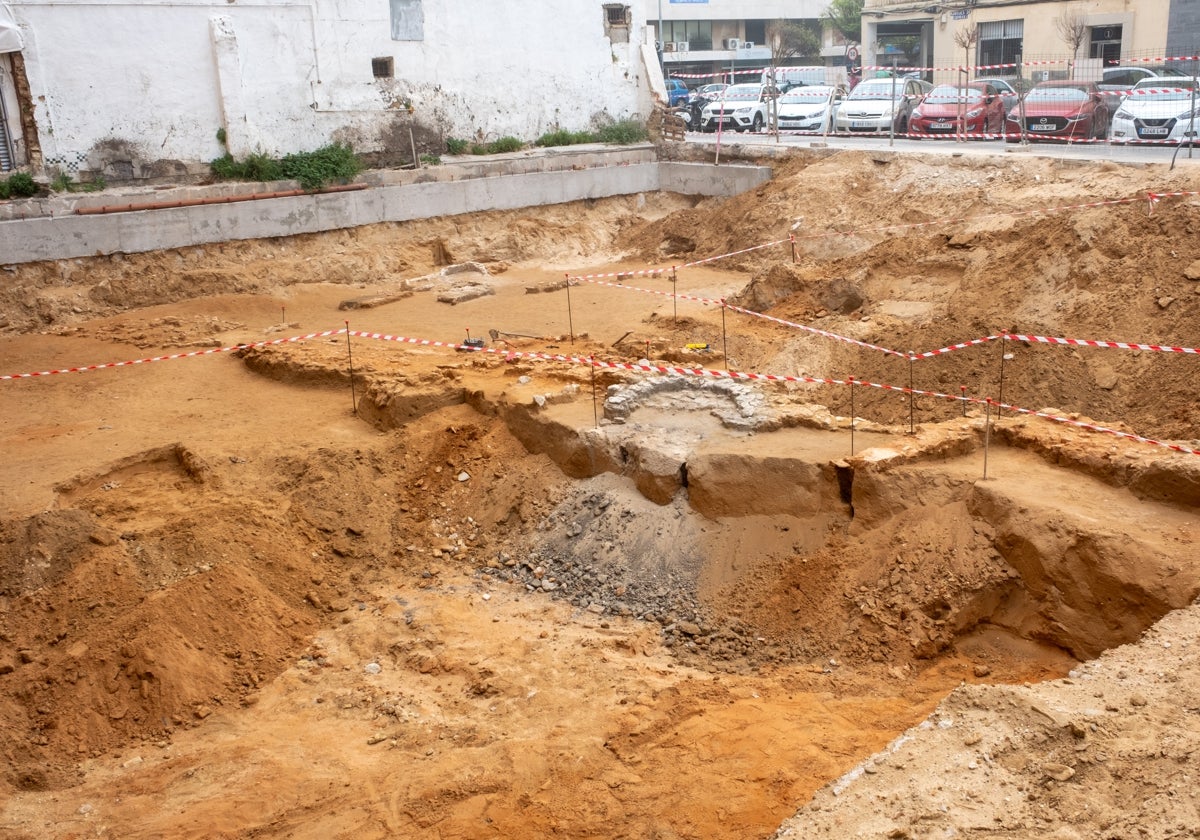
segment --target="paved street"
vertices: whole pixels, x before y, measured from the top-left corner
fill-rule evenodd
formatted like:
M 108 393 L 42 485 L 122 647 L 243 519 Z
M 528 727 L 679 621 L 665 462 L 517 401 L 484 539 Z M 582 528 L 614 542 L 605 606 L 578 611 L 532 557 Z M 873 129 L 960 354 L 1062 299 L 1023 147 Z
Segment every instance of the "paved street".
M 886 137 L 833 135 L 828 136 L 781 134 L 778 139 L 774 135 L 730 132 L 722 132 L 719 139 L 722 148 L 737 144 L 774 144 L 804 148 L 855 149 L 860 150 L 935 153 L 1028 156 L 1032 155 L 1077 160 L 1107 160 L 1125 163 L 1153 163 L 1169 165 L 1176 150 L 1175 146 L 1128 146 L 1103 142 L 1074 144 L 1048 143 L 1011 144 L 1001 140 L 890 139 Z M 1177 166 L 1200 165 L 1200 148 L 1185 148 L 1179 150 L 1175 159 Z M 716 134 L 688 132 L 687 143 L 714 145 L 714 155 L 719 138 Z

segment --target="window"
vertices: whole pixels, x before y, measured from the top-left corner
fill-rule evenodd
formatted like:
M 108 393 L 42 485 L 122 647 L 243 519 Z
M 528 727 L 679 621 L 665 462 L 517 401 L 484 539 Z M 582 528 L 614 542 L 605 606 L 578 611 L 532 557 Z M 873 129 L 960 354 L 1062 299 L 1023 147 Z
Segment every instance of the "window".
M 712 21 L 663 21 L 664 42 L 675 43 L 683 42 L 688 44 L 691 51 L 712 49 Z
M 389 0 L 390 4 L 391 28 L 391 39 L 397 41 L 423 41 L 423 13 L 422 0 Z
M 380 57 L 372 59 L 372 73 L 375 78 L 394 78 L 394 57 Z
M 979 23 L 979 64 L 984 65 L 1011 64 L 1019 61 L 1023 52 L 1023 19 Z
M 605 12 L 605 22 L 608 27 L 617 26 L 627 26 L 629 22 L 629 18 L 630 10 L 628 6 L 617 4 L 608 4 L 603 7 Z

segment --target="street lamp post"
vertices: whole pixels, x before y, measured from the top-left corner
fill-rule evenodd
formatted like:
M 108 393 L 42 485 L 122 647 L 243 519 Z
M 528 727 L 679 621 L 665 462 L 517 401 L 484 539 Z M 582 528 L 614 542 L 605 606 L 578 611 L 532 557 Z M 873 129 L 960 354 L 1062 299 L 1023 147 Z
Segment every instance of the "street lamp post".
M 656 42 L 658 46 L 658 54 L 660 62 L 660 67 L 663 71 L 665 78 L 665 61 L 663 51 L 664 44 L 663 29 L 662 0 L 658 0 L 658 25 Z

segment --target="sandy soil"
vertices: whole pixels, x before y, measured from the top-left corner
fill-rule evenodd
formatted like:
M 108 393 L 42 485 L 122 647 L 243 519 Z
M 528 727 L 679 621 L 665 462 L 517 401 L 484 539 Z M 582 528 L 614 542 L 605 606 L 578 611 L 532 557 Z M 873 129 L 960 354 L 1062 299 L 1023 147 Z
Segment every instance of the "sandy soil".
M 870 343 L 920 352 L 1010 329 L 1018 333 L 1198 346 L 1193 196 L 1026 215 L 1024 211 L 1197 188 L 1193 169 L 843 153 L 778 160 L 775 181 L 726 202 L 651 196 L 152 254 L 10 268 L 1 285 L 3 373 L 24 373 L 240 345 L 340 328 L 448 342 L 484 336 L 493 355 L 337 334 L 242 351 L 0 382 L 5 466 L 0 481 L 0 832 L 12 837 L 808 837 L 1179 837 L 1200 824 L 1190 757 L 1200 745 L 1195 717 L 1197 456 L 1007 412 L 992 428 L 979 405 L 856 388 L 853 431 L 847 385 L 753 383 L 742 391 L 633 387 L 653 374 L 515 354 L 589 358 L 907 384 L 909 362 L 691 299 L 718 300 Z M 1195 447 L 1200 433 L 1195 355 L 988 343 L 914 363 L 915 388 L 998 397 L 1004 350 L 1004 401 Z M 795 232 L 798 247 L 765 249 L 678 273 L 562 288 L 563 275 L 671 266 L 782 238 Z M 471 280 L 492 293 L 453 305 L 438 299 Z M 447 263 L 482 263 L 489 275 L 435 276 Z M 610 396 L 639 394 L 625 422 L 615 422 Z

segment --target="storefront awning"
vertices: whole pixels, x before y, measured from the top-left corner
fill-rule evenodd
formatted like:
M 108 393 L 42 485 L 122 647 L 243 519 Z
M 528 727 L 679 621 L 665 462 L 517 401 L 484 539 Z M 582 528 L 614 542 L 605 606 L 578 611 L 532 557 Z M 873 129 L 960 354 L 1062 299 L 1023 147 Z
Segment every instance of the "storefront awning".
M 10 9 L 6 4 L 0 3 L 0 53 L 4 53 L 21 51 L 24 46 L 21 30 L 14 19 Z

